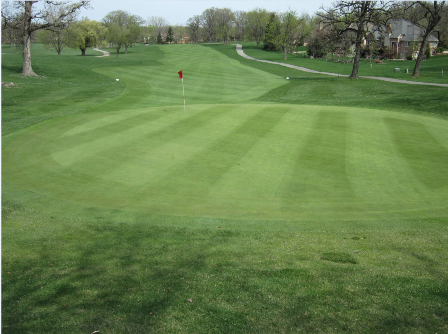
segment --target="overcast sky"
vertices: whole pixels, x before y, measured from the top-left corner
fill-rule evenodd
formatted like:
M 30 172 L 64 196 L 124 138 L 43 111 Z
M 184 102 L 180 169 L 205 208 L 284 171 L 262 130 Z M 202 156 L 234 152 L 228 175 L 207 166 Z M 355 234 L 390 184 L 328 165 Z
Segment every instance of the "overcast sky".
M 275 12 L 285 12 L 290 9 L 295 11 L 299 14 L 304 13 L 314 14 L 323 4 L 326 8 L 330 6 L 333 1 L 327 0 L 288 0 L 228 0 L 224 1 L 202 0 L 125 0 L 118 1 L 116 0 L 94 0 L 90 2 L 94 9 L 84 10 L 81 11 L 79 18 L 86 17 L 92 20 L 100 21 L 110 12 L 116 10 L 123 10 L 133 14 L 141 16 L 145 20 L 152 16 L 157 16 L 162 17 L 167 20 L 170 25 L 186 25 L 187 20 L 195 15 L 200 15 L 205 10 L 212 7 L 219 8 L 229 8 L 233 11 L 249 11 L 258 7 Z

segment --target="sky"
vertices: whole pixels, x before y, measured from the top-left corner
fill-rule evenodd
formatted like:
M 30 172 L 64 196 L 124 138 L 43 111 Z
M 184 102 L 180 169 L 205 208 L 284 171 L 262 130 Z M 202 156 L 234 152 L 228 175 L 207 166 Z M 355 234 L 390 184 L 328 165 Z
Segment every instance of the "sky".
M 290 9 L 296 11 L 297 14 L 308 13 L 311 15 L 318 11 L 321 6 L 328 8 L 334 0 L 239 0 L 228 0 L 224 1 L 204 0 L 119 0 L 92 0 L 91 5 L 94 9 L 85 10 L 81 10 L 79 18 L 87 17 L 92 20 L 100 21 L 110 12 L 116 10 L 123 10 L 141 17 L 146 20 L 152 16 L 158 16 L 163 18 L 171 25 L 186 25 L 187 20 L 195 15 L 201 15 L 203 11 L 209 8 L 229 8 L 233 11 L 251 11 L 258 7 L 273 12 L 285 12 Z

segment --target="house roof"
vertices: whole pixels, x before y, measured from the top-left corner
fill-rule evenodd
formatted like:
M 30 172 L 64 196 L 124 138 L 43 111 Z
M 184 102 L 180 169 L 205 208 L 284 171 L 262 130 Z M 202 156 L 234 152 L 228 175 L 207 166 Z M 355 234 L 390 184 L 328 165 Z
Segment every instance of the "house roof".
M 422 29 L 408 21 L 402 19 L 393 21 L 392 22 L 390 27 L 391 29 L 386 32 L 381 33 L 377 31 L 375 32 L 375 36 L 377 39 L 383 37 L 388 36 L 390 31 L 390 38 L 397 38 L 401 36 L 401 41 L 410 41 L 408 42 L 417 41 L 421 40 Z M 438 39 L 431 35 L 427 38 L 429 42 L 438 42 Z

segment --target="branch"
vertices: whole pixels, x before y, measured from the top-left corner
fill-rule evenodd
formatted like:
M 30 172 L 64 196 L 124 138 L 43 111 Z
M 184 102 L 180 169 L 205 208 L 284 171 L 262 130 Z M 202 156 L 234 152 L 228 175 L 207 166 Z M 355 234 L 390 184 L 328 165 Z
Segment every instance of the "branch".
M 34 25 L 31 29 L 31 31 L 35 31 L 41 29 L 49 29 L 53 27 L 59 28 L 63 27 L 68 23 L 74 20 L 70 17 L 74 14 L 82 7 L 86 8 L 90 8 L 90 0 L 84 0 L 66 7 L 64 11 L 59 14 L 52 22 L 48 22 Z M 47 8 L 37 14 L 32 17 L 35 19 L 47 19 L 49 16 L 49 9 Z M 63 6 L 68 4 L 68 1 L 63 2 L 51 1 L 45 1 L 46 6 Z

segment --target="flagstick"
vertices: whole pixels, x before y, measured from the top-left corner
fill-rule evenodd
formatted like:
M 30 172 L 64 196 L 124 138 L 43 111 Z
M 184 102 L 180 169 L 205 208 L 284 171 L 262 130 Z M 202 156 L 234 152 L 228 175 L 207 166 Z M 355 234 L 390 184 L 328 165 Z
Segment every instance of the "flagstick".
M 183 90 L 184 104 L 184 113 L 186 116 L 185 101 L 185 94 L 184 89 L 183 76 L 182 78 L 182 82 Z

